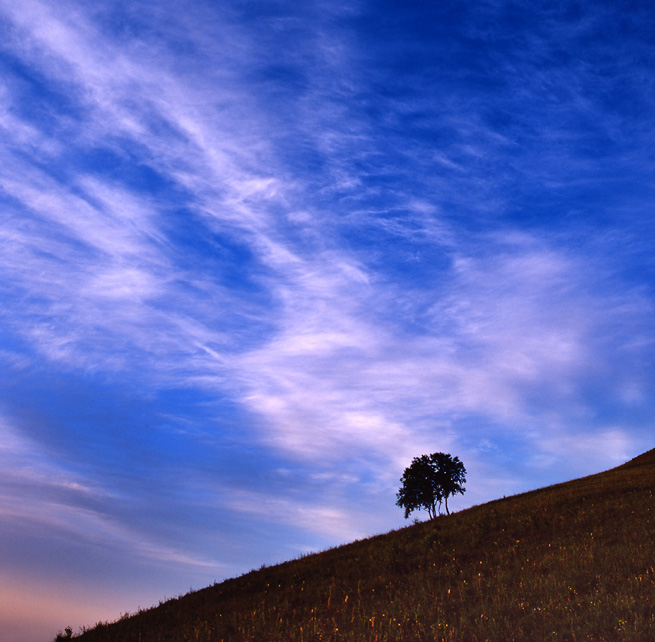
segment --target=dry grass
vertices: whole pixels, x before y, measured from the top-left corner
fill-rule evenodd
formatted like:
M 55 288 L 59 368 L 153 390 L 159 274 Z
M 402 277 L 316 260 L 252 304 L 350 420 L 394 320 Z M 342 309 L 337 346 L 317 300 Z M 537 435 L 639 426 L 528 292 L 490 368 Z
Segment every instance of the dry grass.
M 655 641 L 655 552 L 654 533 L 655 449 L 616 469 L 593 476 L 493 502 L 444 517 L 269 568 L 265 568 L 170 601 L 112 624 L 100 624 L 77 638 L 84 642 L 162 642 L 167 641 L 258 642 L 325 641 L 335 642 L 458 641 L 467 642 L 537 640 L 616 642 Z

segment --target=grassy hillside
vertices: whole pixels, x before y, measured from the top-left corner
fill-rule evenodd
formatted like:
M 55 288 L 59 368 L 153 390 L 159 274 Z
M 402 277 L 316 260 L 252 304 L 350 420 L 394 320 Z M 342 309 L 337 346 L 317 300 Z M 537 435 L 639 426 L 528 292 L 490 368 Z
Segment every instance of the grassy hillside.
M 451 515 L 248 574 L 187 595 L 109 625 L 100 625 L 77 638 L 83 642 L 244 641 L 262 642 L 457 641 L 655 641 L 655 449 L 614 470 L 482 505 Z

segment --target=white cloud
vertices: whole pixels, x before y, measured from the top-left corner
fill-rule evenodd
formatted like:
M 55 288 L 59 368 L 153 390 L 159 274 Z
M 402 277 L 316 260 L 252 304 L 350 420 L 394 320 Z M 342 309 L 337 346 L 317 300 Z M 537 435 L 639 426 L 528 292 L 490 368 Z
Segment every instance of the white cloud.
M 546 434 L 534 435 L 535 453 L 531 461 L 537 466 L 547 468 L 567 462 L 566 468 L 573 471 L 577 471 L 577 476 L 582 473 L 580 466 L 583 465 L 586 473 L 600 472 L 604 469 L 620 465 L 639 453 L 636 441 L 626 430 L 619 427 L 611 427 L 582 432 L 571 432 L 569 428 L 554 428 Z
M 273 497 L 266 493 L 230 490 L 231 499 L 228 505 L 231 510 L 257 517 L 260 522 L 272 522 L 302 529 L 312 534 L 344 543 L 366 535 L 362 512 L 344 508 L 343 505 L 325 504 L 323 498 L 315 498 L 310 502 L 304 502 L 289 498 Z
M 200 284 L 203 295 L 233 309 L 242 305 L 217 278 L 179 273 L 168 241 L 160 226 L 166 208 L 129 190 L 88 175 L 63 184 L 31 167 L 5 164 L 4 189 L 35 214 L 34 222 L 16 232 L 4 227 L 3 236 L 15 242 L 5 266 L 19 284 L 46 297 L 56 289 L 58 300 L 49 302 L 51 317 L 68 318 L 67 330 L 54 324 L 25 324 L 25 332 L 51 359 L 81 360 L 91 341 L 105 332 L 158 357 L 174 352 L 177 365 L 164 361 L 161 369 L 195 370 L 194 381 L 214 384 L 233 374 L 236 395 L 261 415 L 267 440 L 295 453 L 336 453 L 365 449 L 372 439 L 380 456 L 394 457 L 396 442 L 419 442 L 439 416 L 442 440 L 453 418 L 472 412 L 513 420 L 525 413 L 525 386 L 541 386 L 545 393 L 574 397 L 576 381 L 590 364 L 589 339 L 608 310 L 590 287 L 582 263 L 525 234 L 487 239 L 488 251 L 477 257 L 458 246 L 457 234 L 439 220 L 443 207 L 427 198 L 405 198 L 417 227 L 392 220 L 376 221 L 376 212 L 358 212 L 354 220 L 360 223 L 367 218 L 405 239 L 420 238 L 455 260 L 443 283 L 414 288 L 411 293 L 399 292 L 388 274 L 381 278 L 362 258 L 313 243 L 305 246 L 289 237 L 274 207 L 300 211 L 305 227 L 319 229 L 321 213 L 296 202 L 303 189 L 274 163 L 272 141 L 260 136 L 267 119 L 254 100 L 248 100 L 232 68 L 231 50 L 256 56 L 252 41 L 230 39 L 221 95 L 199 85 L 197 77 L 175 75 L 173 59 L 136 58 L 130 48 L 112 43 L 80 12 L 65 16 L 60 10 L 31 1 L 21 12 L 6 2 L 4 11 L 27 38 L 10 44 L 63 83 L 75 88 L 87 110 L 89 129 L 76 142 L 116 140 L 110 129 L 147 149 L 147 163 L 194 192 L 193 205 L 207 229 L 225 231 L 248 246 L 266 269 L 261 279 L 272 298 L 271 327 L 252 351 L 226 355 L 221 348 L 229 339 L 200 297 L 180 283 L 189 278 Z M 306 100 L 301 127 L 321 138 L 331 153 L 372 139 L 362 123 L 327 132 L 317 121 L 338 122 L 330 102 L 321 113 L 312 111 L 316 96 Z M 335 73 L 352 60 L 353 50 L 326 47 L 325 73 Z M 473 115 L 458 123 L 460 131 L 481 133 L 482 124 Z M 38 219 L 52 222 L 62 234 L 50 239 L 38 229 Z M 402 323 L 418 317 L 422 334 L 404 333 Z M 355 181 L 338 152 L 333 171 Z M 74 240 L 98 254 L 89 256 L 72 249 Z M 39 134 L 31 124 L 24 123 L 25 136 L 34 140 Z M 161 306 L 165 300 L 175 300 L 185 314 Z M 156 121 L 169 126 L 161 135 L 152 135 Z M 56 265 L 43 251 L 54 257 L 69 256 L 68 263 Z M 457 162 L 442 152 L 440 162 L 452 168 Z M 464 151 L 481 158 L 486 151 L 468 146 Z M 248 115 L 248 127 L 235 117 L 237 110 Z M 254 308 L 250 313 L 263 319 L 266 311 Z M 354 82 L 356 68 L 341 86 Z
M 10 446 L 0 453 L 5 460 L 2 473 L 4 492 L 0 492 L 0 514 L 5 525 L 11 529 L 21 528 L 54 537 L 63 533 L 68 541 L 101 546 L 104 550 L 112 549 L 141 561 L 149 560 L 164 564 L 218 572 L 225 568 L 223 564 L 159 542 L 154 535 L 149 536 L 141 530 L 137 531 L 99 507 L 116 499 L 105 490 L 88 484 L 84 480 L 52 462 L 49 456 L 41 451 L 38 445 L 12 433 L 5 421 L 2 426 L 2 437 L 9 440 Z M 10 455 L 8 462 L 5 455 Z

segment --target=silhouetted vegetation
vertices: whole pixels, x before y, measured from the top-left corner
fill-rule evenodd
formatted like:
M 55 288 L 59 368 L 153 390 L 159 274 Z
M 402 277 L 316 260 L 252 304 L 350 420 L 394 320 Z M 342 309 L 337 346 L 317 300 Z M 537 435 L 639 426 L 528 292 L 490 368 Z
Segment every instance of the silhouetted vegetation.
M 655 554 L 654 533 L 655 450 L 620 467 L 600 474 L 497 501 L 273 567 L 265 568 L 161 604 L 111 624 L 100 624 L 77 638 L 84 642 L 162 642 L 166 641 L 257 642 L 321 641 L 338 642 L 460 641 L 465 642 L 539 640 L 617 642 L 655 641 Z
M 410 466 L 406 468 L 401 479 L 402 485 L 397 494 L 397 505 L 405 509 L 405 518 L 408 518 L 412 511 L 422 509 L 427 510 L 431 519 L 436 518 L 437 514 L 441 512 L 441 503 L 445 503 L 446 514 L 449 514 L 447 501 L 448 497 L 457 493 L 463 494 L 465 490 L 463 485 L 466 480 L 466 469 L 458 457 L 453 457 L 449 454 L 438 452 L 430 455 L 424 455 L 414 458 Z

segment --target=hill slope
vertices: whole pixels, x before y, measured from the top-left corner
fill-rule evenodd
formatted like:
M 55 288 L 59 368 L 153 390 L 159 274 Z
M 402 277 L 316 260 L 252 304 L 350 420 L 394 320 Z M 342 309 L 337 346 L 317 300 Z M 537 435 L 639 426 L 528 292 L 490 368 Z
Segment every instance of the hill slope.
M 110 625 L 100 625 L 77 638 L 84 642 L 279 641 L 434 641 L 589 640 L 613 642 L 655 640 L 655 554 L 654 531 L 655 453 L 655 449 L 619 467 L 599 474 L 482 505 L 455 514 L 241 576 L 173 600 Z

